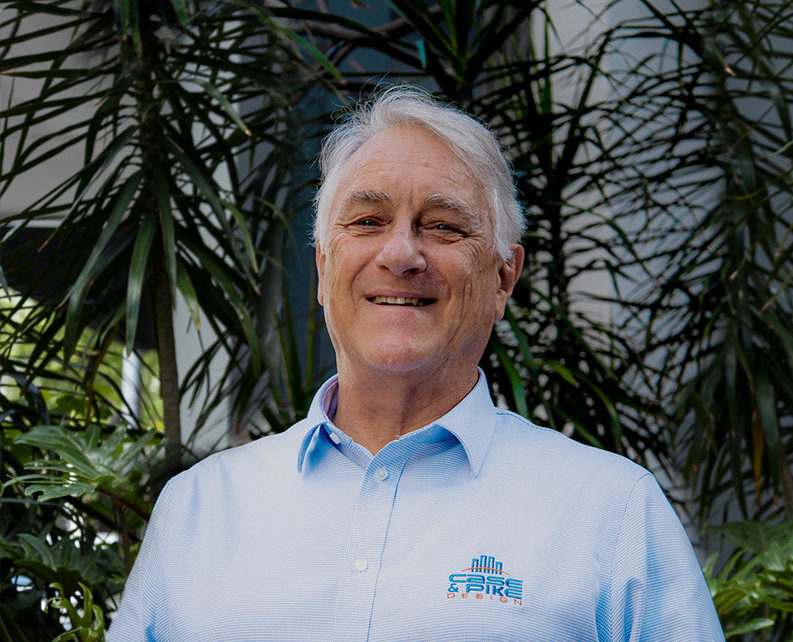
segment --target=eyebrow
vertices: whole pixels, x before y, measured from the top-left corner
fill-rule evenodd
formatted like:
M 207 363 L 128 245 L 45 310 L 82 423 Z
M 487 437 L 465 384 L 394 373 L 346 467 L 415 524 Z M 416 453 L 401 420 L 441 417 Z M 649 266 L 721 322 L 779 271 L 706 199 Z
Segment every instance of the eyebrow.
M 390 198 L 388 194 L 384 192 L 371 190 L 354 191 L 345 198 L 345 202 L 349 204 L 359 203 L 370 204 L 376 204 L 390 201 Z
M 456 199 L 440 193 L 427 195 L 424 200 L 424 206 L 428 208 L 444 210 L 451 210 L 456 211 L 468 218 L 477 218 L 477 213 L 469 206 L 463 202 Z

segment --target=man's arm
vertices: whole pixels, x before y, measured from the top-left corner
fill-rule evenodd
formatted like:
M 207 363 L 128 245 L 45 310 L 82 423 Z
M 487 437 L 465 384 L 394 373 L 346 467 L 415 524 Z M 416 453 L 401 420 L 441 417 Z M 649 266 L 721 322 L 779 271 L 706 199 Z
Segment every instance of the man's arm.
M 163 490 L 154 507 L 141 548 L 126 583 L 119 608 L 114 615 L 111 627 L 106 638 L 107 642 L 154 641 L 154 615 L 161 576 L 153 570 L 163 552 L 163 545 L 169 505 L 172 497 L 171 484 L 167 484 Z
M 622 642 L 723 641 L 724 637 L 708 588 L 690 542 L 677 516 L 653 477 L 648 473 L 637 481 L 628 499 L 615 548 L 606 617 L 598 620 L 603 639 Z

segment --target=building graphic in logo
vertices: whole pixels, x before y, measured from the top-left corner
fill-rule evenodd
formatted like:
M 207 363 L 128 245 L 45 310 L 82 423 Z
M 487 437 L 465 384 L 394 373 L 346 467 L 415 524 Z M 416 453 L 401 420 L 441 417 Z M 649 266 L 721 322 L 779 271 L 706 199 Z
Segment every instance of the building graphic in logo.
M 523 580 L 513 577 L 503 569 L 503 562 L 495 560 L 495 556 L 481 555 L 472 559 L 471 566 L 449 575 L 449 583 L 447 591 L 447 599 L 453 599 L 458 597 L 462 599 L 475 599 L 496 601 L 503 604 L 522 605 Z

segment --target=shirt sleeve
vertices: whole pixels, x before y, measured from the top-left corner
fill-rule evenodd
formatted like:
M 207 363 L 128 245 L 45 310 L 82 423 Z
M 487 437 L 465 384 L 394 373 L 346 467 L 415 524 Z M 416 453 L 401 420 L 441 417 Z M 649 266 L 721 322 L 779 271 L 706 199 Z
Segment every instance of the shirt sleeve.
M 604 639 L 614 642 L 662 642 L 692 640 L 700 642 L 723 641 L 724 637 L 709 591 L 691 544 L 678 518 L 652 475 L 648 473 L 637 480 L 629 496 L 622 520 L 614 554 L 608 600 L 609 604 Z
M 162 574 L 156 572 L 155 567 L 164 554 L 165 536 L 165 525 L 168 521 L 168 514 L 172 493 L 172 484 L 169 482 L 162 491 L 155 505 L 139 552 L 126 583 L 119 608 L 113 617 L 112 623 L 106 638 L 106 642 L 155 642 L 154 631 L 158 599 Z

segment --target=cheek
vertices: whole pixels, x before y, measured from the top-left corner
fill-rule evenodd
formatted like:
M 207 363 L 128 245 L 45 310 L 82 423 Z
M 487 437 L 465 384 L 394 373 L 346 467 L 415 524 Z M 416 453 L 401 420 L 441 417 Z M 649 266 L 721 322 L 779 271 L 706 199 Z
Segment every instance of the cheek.
M 459 282 L 463 284 L 463 296 L 468 297 L 476 297 L 475 303 L 482 304 L 482 297 L 490 297 L 498 289 L 498 274 L 491 257 L 485 252 L 479 251 L 471 251 L 465 262 L 457 271 Z
M 356 259 L 358 255 L 353 248 L 345 248 L 337 243 L 330 243 L 324 257 L 322 280 L 322 289 L 325 307 L 336 307 L 342 309 L 349 304 L 349 294 L 352 289 L 354 280 L 359 269 Z
M 323 292 L 324 301 L 323 305 L 327 315 L 331 311 L 338 307 L 338 303 L 341 296 L 339 289 L 340 280 L 338 270 L 334 269 L 335 266 L 328 264 L 324 277 Z

